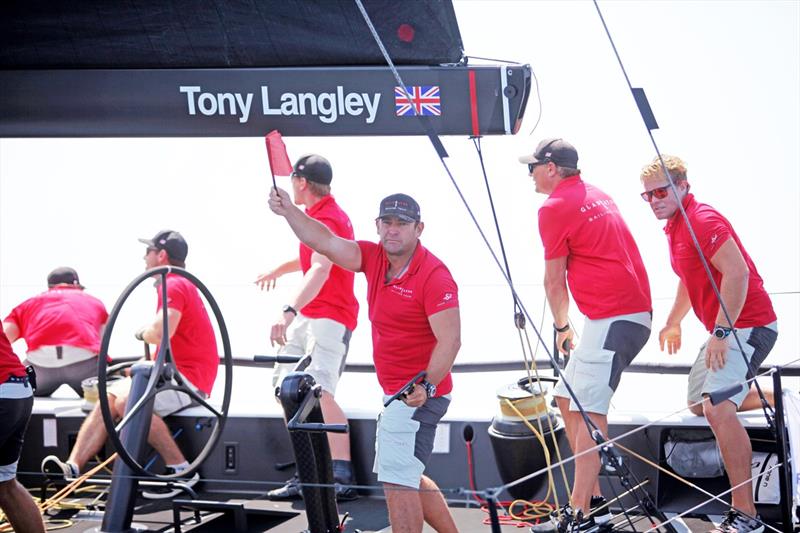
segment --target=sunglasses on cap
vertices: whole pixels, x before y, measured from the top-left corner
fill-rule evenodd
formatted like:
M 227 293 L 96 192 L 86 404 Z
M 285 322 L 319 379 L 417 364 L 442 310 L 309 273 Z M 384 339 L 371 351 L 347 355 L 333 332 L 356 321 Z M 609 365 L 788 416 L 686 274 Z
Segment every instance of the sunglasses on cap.
M 641 193 L 641 196 L 646 202 L 651 203 L 654 196 L 658 201 L 667 197 L 669 193 L 670 188 L 669 185 L 657 188 Z

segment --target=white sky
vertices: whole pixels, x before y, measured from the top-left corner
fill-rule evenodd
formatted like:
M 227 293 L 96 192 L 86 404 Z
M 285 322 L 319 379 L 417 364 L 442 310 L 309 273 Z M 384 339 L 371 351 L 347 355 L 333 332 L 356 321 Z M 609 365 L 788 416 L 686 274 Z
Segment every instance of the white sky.
M 274 293 L 261 293 L 251 284 L 256 274 L 293 256 L 297 244 L 283 220 L 270 214 L 266 205 L 269 180 L 263 138 L 236 139 L 0 139 L 0 312 L 4 316 L 21 300 L 45 288 L 46 273 L 59 264 L 76 267 L 89 291 L 112 307 L 121 290 L 143 269 L 143 247 L 135 240 L 167 227 L 181 231 L 189 242 L 188 268 L 207 284 L 221 305 L 237 357 L 269 352 L 268 328 L 300 277 L 283 277 Z M 645 88 L 660 128 L 654 135 L 661 151 L 681 156 L 688 162 L 690 181 L 699 200 L 712 204 L 730 219 L 772 293 L 775 304 L 782 330 L 771 361 L 784 363 L 800 356 L 800 210 L 800 3 L 771 1 L 659 2 L 602 2 L 600 5 L 633 85 Z M 562 136 L 577 146 L 584 178 L 614 196 L 637 240 L 651 278 L 656 328 L 663 325 L 677 281 L 668 264 L 665 238 L 646 204 L 639 199 L 638 172 L 655 154 L 592 2 L 456 1 L 455 6 L 467 54 L 530 63 L 539 81 L 543 111 L 536 133 L 528 135 L 537 115 L 537 95 L 532 93 L 522 130 L 517 136 L 484 138 L 484 156 L 517 291 L 537 322 L 542 319 L 542 250 L 536 226 L 536 211 L 545 197 L 536 194 L 517 156 L 531 151 L 541 137 Z M 513 323 L 508 291 L 426 138 L 286 138 L 290 157 L 313 151 L 327 156 L 334 166 L 334 194 L 352 218 L 358 238 L 374 238 L 373 220 L 381 197 L 402 190 L 419 200 L 427 226 L 422 241 L 449 265 L 462 291 L 463 346 L 459 361 L 520 359 L 519 342 Z M 493 244 L 496 237 L 475 152 L 468 138 L 447 137 L 448 163 Z M 139 355 L 132 333 L 153 312 L 155 295 L 143 289 L 128 305 L 115 330 L 113 353 Z M 369 362 L 372 353 L 365 307 L 351 345 L 351 361 Z M 692 360 L 704 335 L 691 314 L 684 323 L 688 344 L 674 361 Z M 663 360 L 653 339 L 639 360 Z M 364 279 L 358 278 L 357 295 L 364 301 Z M 550 312 L 543 318 L 549 338 Z

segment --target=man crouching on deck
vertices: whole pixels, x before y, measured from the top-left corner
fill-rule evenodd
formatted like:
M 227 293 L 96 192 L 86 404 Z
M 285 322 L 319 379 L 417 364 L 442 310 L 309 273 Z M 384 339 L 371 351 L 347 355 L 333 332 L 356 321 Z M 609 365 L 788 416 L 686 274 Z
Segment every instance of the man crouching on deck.
M 324 225 L 308 216 L 295 206 L 285 190 L 273 189 L 268 200 L 271 210 L 286 219 L 294 232 L 303 243 L 345 269 L 364 273 L 367 279 L 369 315 L 372 326 L 373 356 L 378 379 L 387 397 L 394 394 L 423 369 L 428 373 L 426 379 L 401 401 L 392 402 L 378 417 L 374 471 L 383 484 L 392 530 L 396 533 L 422 532 L 423 520 L 439 532 L 457 532 L 456 526 L 437 484 L 422 474 L 432 451 L 436 426 L 449 407 L 452 382 L 450 371 L 460 345 L 460 319 L 456 284 L 446 266 L 418 241 L 424 227 L 417 202 L 406 194 L 394 194 L 381 201 L 376 225 L 380 243 L 349 240 L 336 236 Z
M 689 191 L 686 163 L 674 156 L 662 156 L 677 191 L 676 197 L 657 157 L 642 170 L 640 177 L 645 189 L 641 196 L 649 203 L 656 219 L 668 221 L 664 228 L 668 241 L 672 268 L 680 279 L 675 300 L 659 339 L 662 351 L 666 342 L 669 355 L 676 353 L 681 345 L 681 322 L 691 307 L 710 334 L 689 374 L 688 401 L 692 412 L 699 416 L 705 415 L 716 437 L 731 486 L 738 487 L 732 491 L 732 507 L 724 520 L 713 532 L 727 533 L 762 532 L 764 524 L 752 518 L 756 513 L 750 479 L 752 452 L 751 442 L 737 415 L 737 411 L 758 408 L 761 403 L 756 390 L 750 388 L 751 369 L 757 371 L 777 340 L 777 321 L 769 296 L 763 286 L 763 281 L 728 220 L 710 206 L 697 202 Z M 682 204 L 729 314 L 730 324 L 713 289 L 678 204 Z M 709 394 L 741 383 L 745 384 L 738 393 L 714 406 L 709 399 Z

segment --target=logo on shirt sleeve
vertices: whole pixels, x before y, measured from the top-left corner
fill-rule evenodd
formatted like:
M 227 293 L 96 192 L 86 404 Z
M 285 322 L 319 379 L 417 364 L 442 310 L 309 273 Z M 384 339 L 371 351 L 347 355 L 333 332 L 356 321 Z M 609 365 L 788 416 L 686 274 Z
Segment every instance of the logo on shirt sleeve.
M 443 295 L 442 299 L 437 306 L 441 306 L 445 305 L 456 296 L 451 292 L 447 292 Z

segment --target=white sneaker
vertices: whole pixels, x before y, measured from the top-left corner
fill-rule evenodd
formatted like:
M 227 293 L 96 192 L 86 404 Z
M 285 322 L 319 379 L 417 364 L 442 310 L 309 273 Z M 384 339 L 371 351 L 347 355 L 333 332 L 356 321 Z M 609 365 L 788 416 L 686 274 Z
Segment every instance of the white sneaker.
M 69 461 L 62 461 L 54 455 L 49 455 L 42 460 L 41 467 L 41 471 L 49 478 L 53 480 L 61 480 L 72 481 L 80 476 L 79 468 L 73 463 Z
M 191 477 L 184 478 L 180 477 L 169 480 L 157 480 L 164 484 L 160 486 L 150 485 L 145 488 L 142 492 L 142 496 L 147 499 L 169 499 L 186 492 L 181 486 L 191 488 L 199 482 L 200 478 L 199 473 L 195 472 Z M 165 474 L 171 474 L 176 472 L 172 467 L 167 467 Z

